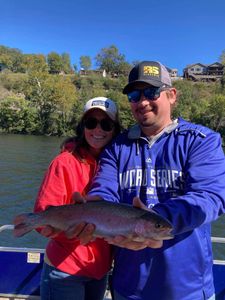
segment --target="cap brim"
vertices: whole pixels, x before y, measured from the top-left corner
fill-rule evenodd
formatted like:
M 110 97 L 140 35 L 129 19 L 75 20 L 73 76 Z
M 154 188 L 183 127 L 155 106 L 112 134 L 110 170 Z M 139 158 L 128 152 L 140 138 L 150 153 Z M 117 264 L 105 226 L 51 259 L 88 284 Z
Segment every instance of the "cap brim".
M 134 81 L 133 81 L 126 85 L 123 90 L 123 94 L 127 94 L 128 93 L 132 90 L 134 85 L 137 83 L 146 83 L 152 86 L 156 87 L 160 87 L 164 85 L 162 82 L 151 80 L 146 81 L 142 80 L 136 80 Z
M 103 107 L 101 106 L 95 106 L 88 109 L 88 110 L 84 112 L 82 118 L 85 116 L 86 116 L 86 114 L 95 109 L 98 109 L 102 111 L 113 121 L 117 120 L 116 119 L 116 116 L 112 113 L 108 111 Z

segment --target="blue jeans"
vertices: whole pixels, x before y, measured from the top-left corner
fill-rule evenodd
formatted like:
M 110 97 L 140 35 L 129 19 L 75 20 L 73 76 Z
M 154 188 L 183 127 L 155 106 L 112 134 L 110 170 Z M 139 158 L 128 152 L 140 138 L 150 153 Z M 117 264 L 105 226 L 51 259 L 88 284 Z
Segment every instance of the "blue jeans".
M 125 298 L 119 294 L 114 290 L 113 292 L 114 296 L 114 300 L 126 300 L 126 298 Z
M 114 300 L 126 300 L 126 298 L 125 298 L 119 294 L 114 290 Z M 214 295 L 207 300 L 215 300 L 215 295 Z
M 100 280 L 89 278 L 88 277 L 71 275 L 61 271 L 45 263 L 44 262 L 41 278 L 40 291 L 41 289 L 41 300 L 103 300 L 107 283 L 107 276 L 106 276 Z

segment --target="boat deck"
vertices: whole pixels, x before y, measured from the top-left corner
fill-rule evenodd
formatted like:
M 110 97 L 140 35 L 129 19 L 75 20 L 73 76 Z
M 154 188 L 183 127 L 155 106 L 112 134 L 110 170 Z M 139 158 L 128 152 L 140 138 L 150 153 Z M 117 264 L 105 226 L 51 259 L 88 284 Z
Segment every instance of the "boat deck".
M 0 259 L 2 272 L 0 272 L 0 300 L 40 300 L 40 290 L 39 285 L 44 253 L 44 249 L 28 248 L 0 247 Z M 214 274 L 214 281 L 216 293 L 216 300 L 225 300 L 225 260 L 214 260 L 213 270 Z M 220 238 L 212 237 L 212 242 L 217 243 L 225 243 L 225 238 Z M 112 299 L 109 289 L 107 291 L 104 300 L 108 300 Z

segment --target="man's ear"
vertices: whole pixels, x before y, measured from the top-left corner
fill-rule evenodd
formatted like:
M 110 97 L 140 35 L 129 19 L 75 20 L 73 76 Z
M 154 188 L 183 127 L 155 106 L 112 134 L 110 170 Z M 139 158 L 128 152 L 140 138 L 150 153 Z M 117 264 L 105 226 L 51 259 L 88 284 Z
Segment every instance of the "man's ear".
M 168 92 L 169 96 L 169 100 L 171 105 L 174 105 L 176 103 L 177 97 L 177 90 L 175 88 L 171 88 Z

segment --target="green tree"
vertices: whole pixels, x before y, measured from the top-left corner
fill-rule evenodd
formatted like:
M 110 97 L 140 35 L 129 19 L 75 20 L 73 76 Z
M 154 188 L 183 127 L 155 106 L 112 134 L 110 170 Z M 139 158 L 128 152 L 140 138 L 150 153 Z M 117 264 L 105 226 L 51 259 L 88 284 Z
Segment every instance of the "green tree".
M 80 59 L 80 64 L 81 68 L 83 68 L 85 70 L 89 70 L 91 67 L 91 60 L 90 56 L 81 56 Z
M 49 73 L 52 74 L 59 74 L 63 69 L 63 65 L 62 56 L 55 52 L 52 52 L 47 55 L 47 61 L 49 69 Z
M 219 60 L 220 58 L 220 61 L 223 65 L 224 66 L 223 70 L 223 74 L 221 82 L 221 85 L 224 90 L 225 86 L 225 50 L 223 50 L 221 54 Z
M 12 60 L 10 55 L 6 53 L 1 53 L 0 51 L 0 63 L 4 65 L 7 69 L 11 70 L 12 68 Z
M 35 71 L 40 72 L 48 72 L 48 66 L 46 61 L 46 57 L 44 55 L 40 54 L 25 54 L 23 57 L 23 68 L 24 68 L 26 72 L 31 72 Z
M 125 61 L 123 61 L 118 64 L 116 73 L 120 75 L 128 76 L 129 73 L 132 67 L 132 65 Z
M 225 50 L 223 50 L 219 58 L 219 60 L 225 67 Z
M 71 112 L 76 101 L 77 97 L 76 89 L 69 78 L 64 76 L 58 75 L 53 76 L 48 74 L 40 73 L 33 74 L 29 74 L 29 77 L 26 90 L 26 96 L 29 101 L 37 108 L 38 114 L 38 118 L 40 126 L 39 130 L 41 134 L 56 135 L 61 135 L 65 134 L 68 128 L 67 128 L 71 118 Z
M 71 64 L 70 55 L 67 53 L 63 53 L 61 57 L 62 57 L 62 69 L 65 74 L 69 74 L 72 73 L 72 69 Z
M 108 48 L 102 48 L 100 52 L 101 53 L 98 53 L 95 59 L 96 61 L 97 66 L 99 66 L 99 68 L 103 70 L 103 69 L 106 70 L 107 73 L 118 73 L 120 69 L 120 66 L 123 66 L 123 63 L 125 66 L 125 57 L 124 55 L 119 53 L 119 51 L 116 46 L 112 45 Z
M 2 86 L 7 89 L 7 90 L 16 94 L 23 94 L 24 88 L 25 84 L 26 86 L 27 78 L 27 74 L 23 74 L 19 73 L 15 74 L 16 73 L 0 73 L 0 80 L 1 86 Z
M 22 52 L 18 49 L 6 47 L 2 45 L 0 45 L 0 62 L 6 65 L 7 68 L 13 72 L 24 72 L 24 70 L 22 67 L 23 56 Z
M 108 91 L 106 96 L 114 100 L 117 104 L 119 111 L 119 115 L 121 123 L 124 128 L 127 128 L 135 124 L 135 121 L 130 109 L 130 105 L 126 95 L 123 94 L 117 90 L 112 90 L 112 89 Z
M 223 132 L 225 133 L 225 95 L 223 94 L 216 94 L 212 96 L 211 96 L 208 108 L 205 112 L 205 113 L 207 117 L 208 126 L 216 131 Z
M 14 96 L 15 97 L 8 97 L 0 102 L 0 130 L 4 132 L 11 133 L 36 133 L 38 125 L 37 118 L 37 112 L 34 107 L 30 107 L 28 102 L 25 99 Z

